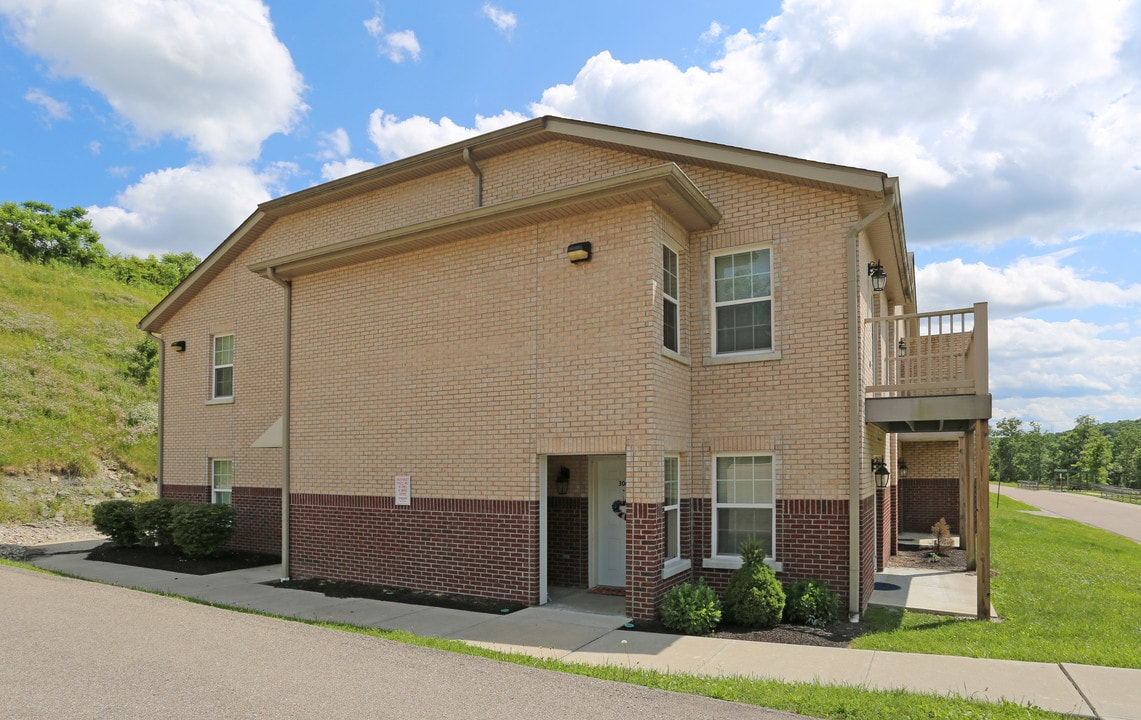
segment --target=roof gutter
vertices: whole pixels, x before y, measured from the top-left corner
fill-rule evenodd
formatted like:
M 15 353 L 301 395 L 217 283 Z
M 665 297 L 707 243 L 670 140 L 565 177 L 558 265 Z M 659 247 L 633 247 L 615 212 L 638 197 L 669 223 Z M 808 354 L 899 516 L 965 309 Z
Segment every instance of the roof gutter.
M 849 365 L 849 595 L 849 620 L 859 623 L 861 610 L 860 593 L 861 561 L 861 480 L 863 464 L 862 459 L 862 417 L 861 409 L 862 395 L 859 346 L 862 322 L 859 316 L 859 280 L 862 276 L 859 252 L 859 236 L 873 223 L 898 206 L 898 193 L 895 185 L 889 185 L 884 188 L 886 196 L 883 204 L 874 211 L 854 224 L 848 233 L 847 251 L 849 260 L 848 295 L 849 339 L 848 345 Z
M 285 581 L 289 580 L 290 563 L 290 507 L 291 488 L 290 465 L 290 407 L 291 373 L 291 327 L 292 283 L 278 277 L 274 268 L 270 267 L 266 271 L 266 276 L 284 289 L 283 342 L 283 361 L 282 434 L 282 442 L 281 447 L 282 459 L 281 518 L 281 579 Z

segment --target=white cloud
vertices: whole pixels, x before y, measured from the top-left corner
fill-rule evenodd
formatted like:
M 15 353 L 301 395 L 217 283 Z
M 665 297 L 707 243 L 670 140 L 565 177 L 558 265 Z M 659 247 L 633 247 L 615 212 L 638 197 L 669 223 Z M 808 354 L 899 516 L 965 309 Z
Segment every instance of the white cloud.
M 919 301 L 923 310 L 966 306 L 976 302 L 988 301 L 991 317 L 1007 317 L 1056 307 L 1085 308 L 1104 306 L 1141 306 L 1141 284 L 1125 285 L 1085 278 L 1073 267 L 1063 265 L 1059 261 L 1073 255 L 1073 249 L 1043 256 L 1020 258 L 1006 268 L 995 268 L 982 262 L 966 264 L 960 259 L 930 264 L 916 271 L 916 282 L 920 292 Z
M 331 161 L 322 165 L 321 172 L 322 179 L 326 181 L 330 181 L 366 170 L 376 166 L 376 163 L 361 159 L 355 158 L 347 158 L 337 161 Z
M 97 141 L 91 141 L 88 146 L 89 151 L 94 155 L 99 155 L 102 150 L 102 146 L 101 142 Z
M 498 8 L 490 3 L 485 3 L 482 8 L 483 13 L 496 27 L 501 32 L 510 37 L 517 25 L 517 17 L 515 13 Z
M 301 97 L 303 82 L 286 47 L 275 36 L 266 6 L 256 0 L 182 0 L 178 2 L 142 3 L 131 0 L 101 0 L 95 4 L 84 0 L 4 0 L 0 10 L 9 17 L 13 37 L 25 50 L 43 58 L 57 76 L 76 78 L 103 96 L 142 138 L 154 140 L 168 135 L 187 140 L 193 149 L 215 162 L 245 162 L 258 157 L 261 143 L 271 134 L 288 132 L 306 108 Z
M 379 10 L 374 16 L 364 21 L 364 25 L 369 34 L 376 40 L 379 52 L 393 62 L 398 64 L 409 58 L 415 61 L 420 60 L 421 48 L 413 30 L 407 30 L 385 33 L 382 15 Z
M 24 99 L 29 102 L 40 107 L 45 113 L 49 119 L 61 120 L 70 118 L 70 107 L 68 103 L 56 100 L 49 95 L 44 91 L 39 89 L 30 89 L 24 94 Z
M 1063 430 L 1073 426 L 1073 418 L 1085 413 L 1108 419 L 1135 418 L 1141 403 L 1141 337 L 1120 337 L 1119 328 L 1078 321 L 1052 322 L 1028 318 L 997 319 L 990 322 L 991 352 L 990 390 L 995 395 L 993 417 L 1018 417 L 1038 420 L 1049 430 Z
M 484 133 L 524 121 L 526 116 L 509 111 L 490 117 L 477 115 L 474 127 L 469 128 L 458 125 L 445 116 L 438 123 L 420 115 L 401 120 L 378 109 L 370 113 L 369 136 L 382 157 L 389 160 L 404 157 L 459 141 L 465 138 Z
M 106 247 L 113 252 L 139 254 L 189 250 L 203 258 L 223 241 L 262 202 L 270 198 L 269 188 L 297 169 L 289 165 L 274 165 L 260 175 L 244 165 L 194 166 L 166 169 L 149 173 L 118 195 L 114 206 L 93 206 L 88 208 L 89 217 Z
M 351 143 L 347 131 L 342 128 L 338 128 L 330 132 L 321 134 L 319 141 L 320 152 L 318 154 L 318 158 L 326 160 L 340 159 L 348 155 L 351 151 Z
M 709 43 L 715 42 L 717 40 L 724 34 L 727 28 L 716 21 L 712 21 L 708 29 L 699 36 L 699 38 L 702 42 Z

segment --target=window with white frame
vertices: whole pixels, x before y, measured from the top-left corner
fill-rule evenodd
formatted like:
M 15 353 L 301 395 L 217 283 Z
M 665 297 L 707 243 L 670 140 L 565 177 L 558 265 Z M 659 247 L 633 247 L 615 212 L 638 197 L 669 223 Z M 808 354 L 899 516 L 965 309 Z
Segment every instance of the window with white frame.
M 775 485 L 772 455 L 734 455 L 730 456 L 714 456 L 714 521 L 713 556 L 737 556 L 742 542 L 751 539 L 758 540 L 763 546 L 766 556 L 775 558 Z
M 671 248 L 663 243 L 662 250 L 662 290 L 663 306 L 662 325 L 663 347 L 674 352 L 679 352 L 679 339 L 680 325 L 679 321 L 678 254 Z
M 772 350 L 772 306 L 771 251 L 768 247 L 712 257 L 714 308 L 713 349 L 714 355 Z
M 664 487 L 664 497 L 665 549 L 664 562 L 680 559 L 680 479 L 679 475 L 680 461 L 678 456 L 665 456 L 663 469 Z
M 213 338 L 213 370 L 212 397 L 216 399 L 233 397 L 233 359 L 234 335 L 220 335 Z
M 232 459 L 213 459 L 211 465 L 212 504 L 232 505 L 232 484 L 233 480 Z

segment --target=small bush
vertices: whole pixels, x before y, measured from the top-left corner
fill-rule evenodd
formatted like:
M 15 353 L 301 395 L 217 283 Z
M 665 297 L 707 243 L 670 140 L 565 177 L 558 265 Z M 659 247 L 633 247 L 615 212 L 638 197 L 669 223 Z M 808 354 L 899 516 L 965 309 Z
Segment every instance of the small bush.
M 220 553 L 233 532 L 235 511 L 231 505 L 207 505 L 182 503 L 171 510 L 172 521 L 173 541 L 183 555 L 193 558 L 213 557 Z
M 135 521 L 139 536 L 139 542 L 165 548 L 174 548 L 174 542 L 172 532 L 172 509 L 187 503 L 179 500 L 160 498 L 137 504 L 135 511 Z
M 839 594 L 831 591 L 825 581 L 812 579 L 794 581 L 786 590 L 786 601 L 782 622 L 793 624 L 805 624 L 816 627 L 823 627 L 835 621 L 838 615 Z
M 935 556 L 942 557 L 952 548 L 953 542 L 948 524 L 944 518 L 939 518 L 941 519 L 930 528 L 934 539 L 933 552 Z
M 110 500 L 99 503 L 92 510 L 92 518 L 95 528 L 100 532 L 108 536 L 117 546 L 128 546 L 136 544 L 139 538 L 135 518 L 135 505 L 127 500 Z
M 697 583 L 685 583 L 674 587 L 665 594 L 660 610 L 660 614 L 663 624 L 668 628 L 688 635 L 703 635 L 711 633 L 721 620 L 721 604 L 714 592 L 700 578 Z
M 733 572 L 725 596 L 725 609 L 730 620 L 742 625 L 755 628 L 767 628 L 775 626 L 780 622 L 785 605 L 785 596 L 783 588 L 772 569 L 764 564 L 764 550 L 758 541 L 747 541 L 741 545 L 742 566 Z

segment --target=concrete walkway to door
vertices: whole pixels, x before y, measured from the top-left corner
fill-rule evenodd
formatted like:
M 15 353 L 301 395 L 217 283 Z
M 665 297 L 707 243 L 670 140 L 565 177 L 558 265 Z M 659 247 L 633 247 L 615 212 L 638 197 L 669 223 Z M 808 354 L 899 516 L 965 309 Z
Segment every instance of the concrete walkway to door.
M 992 484 L 991 491 L 1024 503 L 1032 505 L 1051 515 L 1068 519 L 1115 533 L 1141 543 L 1141 505 L 1115 501 L 1078 493 L 1057 491 L 1047 489 L 1027 490 L 1005 485 L 1001 487 Z

